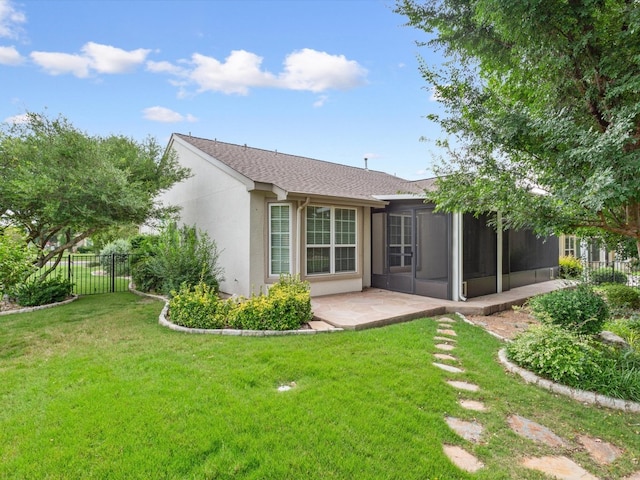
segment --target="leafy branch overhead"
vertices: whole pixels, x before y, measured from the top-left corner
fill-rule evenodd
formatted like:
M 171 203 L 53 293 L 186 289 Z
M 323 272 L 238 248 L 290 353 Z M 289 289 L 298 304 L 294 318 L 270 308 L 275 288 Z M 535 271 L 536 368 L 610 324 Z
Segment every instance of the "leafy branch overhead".
M 448 62 L 440 66 L 421 63 L 422 76 L 435 90 L 444 110 L 441 115 L 431 115 L 430 119 L 439 123 L 450 139 L 440 142 L 450 152 L 437 171 L 443 177 L 434 199 L 442 210 L 502 211 L 506 227 L 533 226 L 539 233 L 572 232 L 579 228 L 594 228 L 634 239 L 640 249 L 640 57 L 640 8 L 634 0 L 520 0 L 397 0 L 396 11 L 408 17 L 408 24 L 427 33 L 423 46 L 440 50 L 449 58 Z
M 159 194 L 190 175 L 190 170 L 180 167 L 173 152 L 164 150 L 154 139 L 149 138 L 140 143 L 130 138 L 114 135 L 106 137 L 91 136 L 77 129 L 64 118 L 51 119 L 41 114 L 29 113 L 27 123 L 7 125 L 0 131 L 0 176 L 4 179 L 0 186 L 0 222 L 18 227 L 26 233 L 28 242 L 34 244 L 39 250 L 37 266 L 42 266 L 51 260 L 59 261 L 63 252 L 89 236 L 115 226 L 126 224 L 141 224 L 150 219 L 174 212 L 176 207 L 159 205 L 156 200 Z M 54 247 L 50 247 L 52 240 L 61 239 Z

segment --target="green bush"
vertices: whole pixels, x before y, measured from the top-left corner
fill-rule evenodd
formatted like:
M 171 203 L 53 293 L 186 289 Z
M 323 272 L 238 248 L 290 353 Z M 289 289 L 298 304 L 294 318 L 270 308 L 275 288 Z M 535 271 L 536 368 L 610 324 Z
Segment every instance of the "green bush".
M 136 235 L 130 239 L 131 246 L 133 254 L 131 258 L 131 273 L 133 282 L 138 290 L 146 292 L 161 292 L 163 279 L 154 272 L 152 259 L 158 252 L 159 235 Z
M 609 268 L 602 268 L 594 270 L 590 274 L 590 282 L 595 285 L 599 285 L 607 283 L 627 284 L 628 278 L 623 272 Z
M 583 267 L 579 259 L 572 256 L 561 256 L 559 259 L 559 277 L 563 279 L 576 279 L 581 277 L 583 269 Z
M 510 359 L 522 367 L 542 376 L 571 387 L 596 392 L 613 397 L 636 401 L 640 400 L 640 356 L 631 350 L 622 350 L 604 345 L 593 340 L 592 337 L 582 336 L 553 325 L 539 325 L 531 327 L 507 346 L 507 353 Z
M 610 331 L 624 339 L 634 351 L 640 351 L 640 317 L 635 317 L 630 319 L 618 319 L 610 321 L 605 324 L 604 329 Z
M 534 317 L 547 324 L 552 324 L 583 334 L 596 334 L 600 332 L 604 323 L 608 319 L 609 311 L 606 302 L 587 285 L 582 284 L 573 289 L 563 289 L 532 298 L 529 302 L 529 306 Z
M 640 292 L 635 288 L 621 284 L 603 284 L 600 289 L 603 293 L 610 308 L 621 309 L 640 309 Z
M 112 267 L 115 271 L 115 275 L 122 276 L 129 276 L 130 274 L 129 256 L 131 252 L 131 245 L 129 241 L 125 239 L 118 239 L 109 243 L 100 251 L 100 261 L 102 269 L 108 274 L 112 274 Z
M 136 238 L 137 249 L 133 252 L 142 254 L 134 265 L 133 276 L 136 287 L 144 291 L 154 291 L 168 295 L 180 289 L 182 284 L 195 285 L 201 282 L 208 285 L 217 291 L 222 277 L 222 270 L 218 265 L 219 252 L 214 241 L 210 240 L 206 232 L 199 231 L 193 226 L 187 226 L 177 227 L 173 222 L 163 228 L 158 236 L 153 240 Z
M 279 282 L 270 288 L 267 295 L 256 295 L 249 298 L 233 298 L 226 300 L 220 300 L 211 286 L 201 283 L 192 288 L 185 283 L 178 292 L 174 292 L 169 304 L 170 308 L 171 321 L 176 324 L 192 328 L 230 328 L 250 330 L 295 330 L 312 318 L 311 311 L 310 290 L 307 282 L 302 282 L 294 277 L 283 276 Z
M 73 283 L 66 279 L 51 277 L 43 280 L 39 280 L 19 285 L 15 288 L 12 295 L 20 306 L 36 306 L 49 304 L 59 302 L 64 300 L 70 296 L 73 288 Z
M 0 229 L 0 300 L 2 295 L 10 293 L 14 286 L 25 280 L 29 275 L 35 271 L 34 262 L 36 258 L 36 254 L 33 248 L 27 245 L 24 235 L 15 229 L 9 228 Z
M 549 324 L 531 326 L 528 330 L 520 334 L 506 347 L 509 358 L 522 367 L 558 382 L 571 384 L 583 377 L 590 368 L 589 363 L 596 361 L 599 355 L 598 351 L 593 348 L 585 338 L 558 326 Z

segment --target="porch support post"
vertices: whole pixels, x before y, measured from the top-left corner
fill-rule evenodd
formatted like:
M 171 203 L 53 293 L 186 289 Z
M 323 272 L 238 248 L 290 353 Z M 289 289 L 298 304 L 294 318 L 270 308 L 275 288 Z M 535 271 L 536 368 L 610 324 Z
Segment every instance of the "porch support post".
M 503 271 L 503 222 L 501 212 L 497 212 L 497 264 L 496 287 L 496 293 L 502 293 L 503 289 L 503 277 L 502 279 Z
M 463 294 L 463 236 L 463 227 L 462 223 L 463 219 L 463 214 L 459 212 L 454 212 L 452 215 L 452 229 L 451 250 L 452 266 L 451 270 L 452 300 L 457 301 L 467 301 Z

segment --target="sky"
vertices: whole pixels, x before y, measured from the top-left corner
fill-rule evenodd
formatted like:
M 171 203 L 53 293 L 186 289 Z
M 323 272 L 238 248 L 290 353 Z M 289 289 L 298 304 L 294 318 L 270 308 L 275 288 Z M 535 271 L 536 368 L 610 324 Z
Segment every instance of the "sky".
M 443 136 L 438 125 L 427 120 L 425 116 L 441 109 L 418 69 L 420 56 L 429 63 L 442 61 L 435 53 L 415 43 L 426 39 L 424 32 L 405 26 L 406 18 L 393 12 L 393 0 L 66 0 L 0 0 L 0 122 L 20 122 L 27 111 L 65 117 L 77 128 L 91 135 L 124 135 L 139 140 L 151 135 L 164 145 L 174 132 L 361 167 L 367 156 L 369 168 L 412 180 L 431 176 L 437 150 L 432 141 Z

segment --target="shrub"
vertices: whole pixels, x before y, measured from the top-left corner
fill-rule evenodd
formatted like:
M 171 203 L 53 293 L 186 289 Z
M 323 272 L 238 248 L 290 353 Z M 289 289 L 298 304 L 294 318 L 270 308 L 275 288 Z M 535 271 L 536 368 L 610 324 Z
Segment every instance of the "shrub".
M 640 309 L 640 292 L 636 289 L 627 285 L 617 284 L 604 284 L 601 288 L 609 306 L 612 308 L 621 309 Z
M 559 259 L 559 277 L 563 279 L 573 279 L 580 278 L 582 274 L 583 268 L 580 260 L 572 256 L 561 256 Z
M 115 275 L 124 276 L 130 275 L 129 255 L 131 252 L 131 246 L 129 241 L 125 239 L 118 239 L 107 244 L 100 252 L 100 262 L 103 270 L 107 273 L 115 273 Z M 116 271 L 112 272 L 112 267 Z
M 248 299 L 243 298 L 223 300 L 218 298 L 213 288 L 201 282 L 192 288 L 184 283 L 178 292 L 173 292 L 170 302 L 171 321 L 176 324 L 192 328 L 230 328 L 254 330 L 293 330 L 299 328 L 301 324 L 311 319 L 311 311 L 310 290 L 307 282 L 302 282 L 293 276 L 281 277 L 281 281 L 271 287 L 267 295 L 255 295 Z
M 609 268 L 601 268 L 593 271 L 590 275 L 590 282 L 595 285 L 599 285 L 607 283 L 627 284 L 628 278 L 623 272 Z
M 219 254 L 215 242 L 210 240 L 206 232 L 199 231 L 193 226 L 183 226 L 179 228 L 173 223 L 166 225 L 154 240 L 136 240 L 139 244 L 139 250 L 147 250 L 142 252 L 142 257 L 135 265 L 133 276 L 137 287 L 144 291 L 154 291 L 170 295 L 172 291 L 180 289 L 182 284 L 193 285 L 203 282 L 217 291 L 219 284 L 222 279 L 222 270 L 218 265 Z M 136 279 L 141 280 L 139 285 Z
M 34 263 L 36 256 L 34 249 L 28 246 L 23 235 L 16 230 L 8 228 L 0 229 L 0 298 L 11 291 L 13 287 L 26 279 L 31 273 L 35 271 Z
M 589 364 L 595 362 L 600 353 L 586 341 L 584 337 L 555 325 L 534 325 L 526 331 L 518 335 L 507 347 L 508 357 L 522 367 L 558 382 L 572 385 L 581 378 L 591 369 Z
M 606 323 L 604 328 L 609 331 L 610 331 L 624 339 L 630 346 L 633 350 L 640 351 L 640 318 L 633 318 L 631 319 L 617 319 Z
M 20 306 L 36 306 L 59 302 L 64 300 L 71 295 L 73 284 L 67 279 L 51 277 L 43 280 L 37 280 L 32 282 L 21 284 L 14 289 L 13 295 Z
M 529 303 L 532 314 L 539 320 L 548 324 L 553 324 L 583 334 L 596 334 L 600 332 L 604 323 L 608 319 L 609 311 L 606 302 L 587 285 L 582 284 L 574 289 L 567 289 L 559 290 L 543 295 L 532 298 Z
M 130 241 L 133 254 L 131 258 L 131 269 L 132 279 L 137 289 L 146 292 L 161 292 L 162 284 L 162 278 L 158 276 L 154 271 L 151 258 L 157 254 L 159 235 L 135 235 Z

